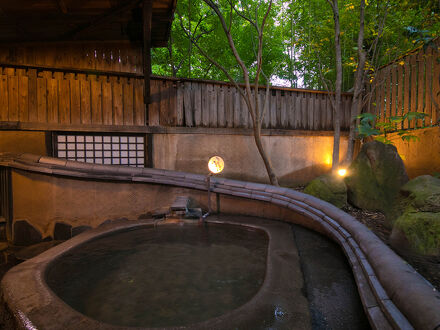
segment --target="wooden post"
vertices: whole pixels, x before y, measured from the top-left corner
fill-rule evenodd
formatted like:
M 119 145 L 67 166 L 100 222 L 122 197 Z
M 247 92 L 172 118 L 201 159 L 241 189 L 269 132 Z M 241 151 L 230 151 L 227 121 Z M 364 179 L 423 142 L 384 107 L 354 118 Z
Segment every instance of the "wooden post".
M 144 0 L 143 7 L 143 48 L 142 57 L 143 61 L 144 83 L 144 100 L 146 112 L 145 120 L 147 125 L 149 124 L 149 119 L 148 106 L 150 102 L 150 86 L 151 64 L 151 32 L 152 10 L 152 0 Z

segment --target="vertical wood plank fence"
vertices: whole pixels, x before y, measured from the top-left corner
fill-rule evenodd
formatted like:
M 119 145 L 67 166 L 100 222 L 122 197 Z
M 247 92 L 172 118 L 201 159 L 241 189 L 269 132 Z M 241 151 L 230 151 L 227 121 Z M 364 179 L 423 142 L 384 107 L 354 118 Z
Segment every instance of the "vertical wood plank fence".
M 252 122 L 245 103 L 236 87 L 226 83 L 207 81 L 201 81 L 193 79 L 176 79 L 156 77 L 151 78 L 151 103 L 149 109 L 149 125 L 154 126 L 173 126 L 196 127 L 229 128 L 252 128 Z M 269 129 L 329 130 L 333 130 L 333 114 L 329 98 L 326 92 L 301 89 L 281 88 L 272 87 L 270 91 L 268 106 L 261 127 Z M 352 94 L 344 93 L 342 102 L 341 125 L 342 129 L 347 129 L 349 125 L 349 120 L 352 98 Z M 265 97 L 265 89 L 259 89 L 258 94 L 263 105 Z
M 227 83 L 186 79 L 177 79 L 152 76 L 151 81 L 151 102 L 147 119 L 143 97 L 143 75 L 131 73 L 100 71 L 93 70 L 61 69 L 33 66 L 0 64 L 0 122 L 21 122 L 72 125 L 157 126 L 227 128 L 252 128 L 252 122 L 245 103 L 236 87 Z M 280 88 L 270 88 L 268 107 L 261 127 L 269 129 L 314 130 L 333 130 L 333 113 L 327 92 L 300 89 Z M 352 94 L 343 94 L 341 126 L 343 130 L 348 128 Z M 266 90 L 260 89 L 257 93 L 263 105 Z
M 376 115 L 379 122 L 383 122 L 394 116 L 399 116 L 407 114 L 409 112 L 422 112 L 428 115 L 424 120 L 406 120 L 402 124 L 402 128 L 420 128 L 439 124 L 440 118 L 440 37 L 434 41 L 434 46 L 430 46 L 422 48 L 403 57 L 383 67 L 378 71 L 374 80 L 367 88 L 371 95 L 370 102 L 368 102 L 367 111 Z
M 145 107 L 143 97 L 143 77 L 133 75 L 129 76 L 110 74 L 89 74 L 77 71 L 68 72 L 47 69 L 23 68 L 0 66 L 0 121 L 10 121 L 61 124 L 119 125 L 145 125 Z

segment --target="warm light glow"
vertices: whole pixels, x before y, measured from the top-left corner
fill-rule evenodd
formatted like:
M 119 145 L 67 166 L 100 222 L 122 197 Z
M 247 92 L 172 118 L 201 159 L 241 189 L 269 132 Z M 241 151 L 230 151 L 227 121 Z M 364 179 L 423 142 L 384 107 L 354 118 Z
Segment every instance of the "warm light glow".
M 342 168 L 338 170 L 338 174 L 342 177 L 343 177 L 347 174 L 347 170 Z
M 330 165 L 332 164 L 332 156 L 329 154 L 328 153 L 325 157 L 325 164 Z
M 209 159 L 208 166 L 209 169 L 213 174 L 217 174 L 221 172 L 224 168 L 224 162 L 222 158 L 218 156 L 214 156 Z

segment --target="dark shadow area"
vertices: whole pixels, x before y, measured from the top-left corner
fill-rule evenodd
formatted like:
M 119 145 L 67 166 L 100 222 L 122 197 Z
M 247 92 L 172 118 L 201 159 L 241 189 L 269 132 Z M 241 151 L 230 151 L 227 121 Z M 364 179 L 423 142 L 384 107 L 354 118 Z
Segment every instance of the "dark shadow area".
M 352 330 L 359 329 L 371 329 L 360 299 L 352 272 L 344 254 L 337 244 L 326 237 L 297 225 L 292 225 L 292 228 L 298 250 L 305 283 L 305 287 L 312 319 L 312 329 L 348 329 Z

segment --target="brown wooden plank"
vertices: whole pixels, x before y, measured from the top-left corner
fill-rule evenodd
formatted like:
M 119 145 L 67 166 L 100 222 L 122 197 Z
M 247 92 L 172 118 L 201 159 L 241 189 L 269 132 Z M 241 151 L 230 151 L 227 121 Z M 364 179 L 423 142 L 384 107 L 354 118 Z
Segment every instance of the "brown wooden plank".
M 270 113 L 270 124 L 269 128 L 276 128 L 277 126 L 277 104 L 276 91 L 272 89 L 270 92 L 270 108 L 268 109 Z
M 396 116 L 402 116 L 403 114 L 403 109 L 404 87 L 404 67 L 402 66 L 400 62 L 397 68 L 397 79 L 396 83 L 397 93 L 397 105 Z M 402 128 L 402 124 L 400 124 L 398 128 Z
M 101 80 L 102 94 L 102 112 L 103 124 L 105 125 L 109 125 L 113 124 L 113 104 L 112 87 L 112 83 L 105 78 L 105 79 Z M 143 102 L 143 95 L 142 97 L 142 104 Z
M 276 103 L 276 128 L 280 128 L 282 127 L 281 120 L 281 90 L 276 90 L 276 97 L 275 95 Z
M 81 117 L 81 123 L 84 124 L 90 124 L 92 119 L 91 118 L 91 84 L 90 82 L 85 75 L 81 74 L 78 74 L 78 79 L 80 82 L 80 95 Z
M 168 125 L 171 126 L 176 126 L 177 124 L 177 90 L 176 85 L 174 81 L 169 81 L 167 82 L 167 86 L 169 93 L 168 114 Z
M 80 82 L 76 77 L 74 74 L 69 74 L 68 77 L 70 84 L 70 119 L 72 124 L 80 124 L 81 122 L 81 97 Z
M 295 114 L 293 106 L 294 105 L 294 101 L 293 92 L 287 92 L 287 90 L 285 96 L 286 110 L 288 119 L 288 123 L 287 128 L 292 129 L 294 129 L 295 125 Z
M 301 126 L 301 98 L 300 93 L 295 91 L 296 92 L 292 92 L 293 100 L 293 110 L 295 114 L 294 117 L 295 118 L 294 129 L 299 129 Z
M 286 92 L 284 91 L 285 92 L 280 92 L 280 98 L 279 96 L 280 104 L 280 127 L 283 128 L 287 128 L 289 123 L 288 124 L 287 105 L 287 99 L 288 97 Z
M 386 93 L 387 69 L 385 68 L 381 70 L 380 71 L 380 82 L 378 81 L 379 94 L 379 98 L 380 116 L 378 119 L 378 122 L 384 122 L 386 115 L 386 105 L 385 101 Z
M 123 125 L 124 123 L 123 94 L 123 84 L 121 81 L 117 80 L 112 82 L 112 88 L 113 94 L 112 92 L 113 108 L 113 121 L 112 119 L 113 125 Z
M 18 85 L 19 93 L 18 105 L 19 109 L 19 121 L 24 122 L 28 122 L 29 120 L 29 99 L 28 95 L 29 87 L 28 77 L 24 75 L 20 75 L 18 78 L 18 82 L 19 86 Z
M 418 65 L 417 60 L 415 55 L 414 55 L 410 57 L 411 77 L 411 104 L 410 111 L 412 112 L 416 112 L 417 110 L 417 104 L 418 90 L 417 85 L 418 73 Z M 411 120 L 409 123 L 409 128 L 414 128 L 415 126 L 415 120 Z
M 48 108 L 47 115 L 48 113 L 47 119 L 49 123 L 58 123 L 58 79 L 50 78 L 47 81 L 47 102 Z
M 225 92 L 225 113 L 226 127 L 231 128 L 234 126 L 234 119 L 233 102 L 234 88 L 228 86 L 224 86 Z
M 234 89 L 233 96 L 233 103 L 234 123 L 234 127 L 236 128 L 241 127 L 240 119 L 241 99 L 242 98 L 238 91 L 239 90 Z
M 218 115 L 218 127 L 226 127 L 226 122 L 225 103 L 225 88 L 226 87 L 218 85 L 220 86 L 217 86 L 217 92 L 218 98 L 217 96 Z
M 305 93 L 301 93 L 301 106 L 300 104 L 301 110 L 301 128 L 306 129 L 310 129 L 308 125 L 308 109 L 307 107 L 308 105 L 306 97 L 308 95 Z
M 433 69 L 432 92 L 432 122 L 435 126 L 435 124 L 440 124 L 440 63 L 438 60 L 434 60 L 433 63 Z M 439 57 L 440 59 L 440 52 L 437 48 L 434 52 L 434 58 L 438 59 Z
M 32 122 L 37 122 L 38 120 L 37 103 L 37 71 L 34 69 L 30 69 L 28 70 L 29 86 L 29 90 L 28 94 L 29 100 L 29 121 Z
M 164 81 L 162 81 L 161 84 L 160 103 L 159 118 L 159 122 L 161 126 L 168 126 L 170 121 L 169 114 L 170 114 L 169 107 L 169 102 L 170 92 L 169 85 Z
M 390 86 L 391 74 L 390 69 L 391 68 L 387 67 L 383 70 L 384 77 L 383 75 L 383 112 L 382 114 L 381 121 L 384 122 L 388 121 L 389 115 L 390 106 L 389 103 L 391 98 L 389 92 L 390 94 Z
M 176 125 L 179 126 L 183 126 L 184 122 L 184 83 L 180 82 L 177 82 L 176 85 Z
M 161 82 L 158 80 L 151 80 L 150 88 L 151 90 L 150 94 L 150 98 L 151 102 L 148 108 L 149 114 L 149 118 L 148 116 L 149 122 L 149 126 L 159 126 L 159 119 L 160 101 L 161 95 L 160 86 Z
M 202 84 L 193 82 L 192 85 L 193 92 L 194 98 L 193 102 L 194 108 L 193 114 L 194 116 L 194 126 L 199 128 L 202 124 L 202 110 L 203 112 L 202 105 L 202 92 L 201 88 Z
M 193 90 L 190 82 L 184 82 L 183 87 L 184 91 L 183 96 L 184 100 L 183 101 L 184 111 L 185 123 L 184 123 L 186 127 L 193 127 L 194 125 L 193 112 L 194 110 L 193 106 L 194 92 Z
M 407 56 L 404 61 L 404 77 L 403 98 L 403 110 L 402 115 L 406 115 L 410 110 L 410 104 L 411 82 L 410 78 L 411 74 L 411 70 L 410 66 L 409 57 Z M 403 123 L 403 128 L 405 129 L 409 128 L 409 124 L 407 119 Z
M 320 97 L 320 101 L 321 107 L 320 105 L 321 119 L 320 128 L 321 130 L 325 130 L 326 126 L 328 112 L 327 114 L 327 96 L 323 94 Z
M 371 99 L 375 109 L 374 113 L 376 116 L 376 121 L 378 121 L 378 117 L 379 119 L 381 115 L 380 102 L 380 88 L 381 90 L 380 81 L 381 71 L 378 71 L 371 84 L 371 87 L 375 96 Z
M 59 123 L 64 124 L 69 124 L 71 123 L 71 119 L 70 98 L 71 100 L 70 91 L 70 80 L 66 79 L 61 79 L 58 83 L 58 88 L 59 88 L 58 92 L 59 98 Z
M 217 103 L 218 93 L 218 86 L 216 85 L 211 85 L 209 89 L 208 95 L 209 99 L 209 126 L 212 127 L 218 127 L 218 107 Z
M 37 112 L 38 116 L 37 118 L 37 122 L 42 123 L 46 123 L 47 121 L 47 79 L 44 77 L 38 77 L 37 80 Z
M 425 58 L 425 112 L 428 116 L 425 119 L 424 126 L 429 126 L 431 125 L 432 115 L 432 101 L 431 97 L 432 93 L 432 77 L 433 70 L 432 72 L 433 66 L 432 68 L 433 58 L 433 52 L 431 47 L 428 47 L 426 51 Z
M 315 103 L 315 99 L 312 94 L 309 93 L 308 92 L 306 97 L 307 99 L 307 103 L 308 121 L 308 129 L 313 130 L 314 128 L 314 113 Z
M 91 88 L 91 120 L 92 124 L 102 124 L 103 121 L 102 116 L 102 85 L 101 81 L 97 80 L 97 77 L 93 75 L 89 75 L 90 84 Z
M 8 78 L 8 104 L 9 111 L 8 120 L 11 121 L 18 121 L 19 119 L 19 112 L 18 105 L 19 101 L 18 88 L 18 77 L 16 76 L 9 75 Z
M 313 126 L 315 130 L 319 130 L 321 127 L 321 95 L 319 94 L 315 94 L 311 95 L 314 100 L 314 124 Z
M 424 112 L 424 99 L 425 95 L 424 91 L 425 85 L 425 66 L 424 55 L 422 51 L 418 51 L 420 52 L 417 54 L 418 68 L 418 86 L 417 107 L 417 111 L 420 112 Z M 424 126 L 424 120 L 417 120 L 416 124 L 418 128 Z
M 396 116 L 396 112 L 397 104 L 396 99 L 397 101 L 397 66 L 396 64 L 392 64 L 391 66 L 390 64 L 391 74 L 391 95 L 390 110 L 390 116 Z
M 6 75 L 0 75 L 0 121 L 8 121 L 9 114 L 8 113 L 9 109 L 8 102 L 8 76 Z
M 123 117 L 124 125 L 133 125 L 134 113 L 133 109 L 134 103 L 134 102 L 133 79 L 129 79 L 123 78 L 121 80 L 123 88 Z
M 333 128 L 333 119 L 334 115 L 332 103 L 331 99 L 331 95 L 326 94 L 326 114 L 327 112 L 326 119 L 326 129 L 328 130 L 332 130 Z
M 210 126 L 209 125 L 210 108 L 209 107 L 209 95 L 208 97 L 210 87 L 212 85 L 208 84 L 201 83 L 201 98 L 202 106 L 201 111 L 202 109 L 202 116 L 201 114 L 202 119 L 201 126 L 206 127 Z
M 144 81 L 140 79 L 135 79 L 134 84 L 134 120 L 134 124 L 136 125 L 143 126 L 145 125 L 145 121 L 146 107 L 144 101 Z M 107 94 L 103 93 L 104 100 L 106 100 L 106 95 Z M 106 91 L 104 89 L 104 84 L 103 86 L 103 92 Z M 111 93 L 110 96 L 111 98 Z M 110 105 L 111 107 L 111 102 Z

